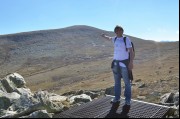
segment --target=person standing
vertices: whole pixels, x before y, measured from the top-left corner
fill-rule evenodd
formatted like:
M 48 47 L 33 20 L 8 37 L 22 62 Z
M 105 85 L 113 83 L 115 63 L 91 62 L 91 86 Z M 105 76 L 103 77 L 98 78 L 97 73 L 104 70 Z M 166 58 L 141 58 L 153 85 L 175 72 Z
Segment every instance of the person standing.
M 116 36 L 115 37 L 111 37 L 107 35 L 103 34 L 101 34 L 101 36 L 108 40 L 113 42 L 114 46 L 114 55 L 112 65 L 111 67 L 113 72 L 114 78 L 114 89 L 115 95 L 114 99 L 112 99 L 111 103 L 114 104 L 116 103 L 120 104 L 121 92 L 121 79 L 122 77 L 125 85 L 124 95 L 125 97 L 125 104 L 123 107 L 123 111 L 124 113 L 128 113 L 130 109 L 131 99 L 131 83 L 129 77 L 129 73 L 128 71 L 133 69 L 133 66 L 134 54 L 130 38 L 126 37 L 126 40 L 124 40 L 125 36 L 123 36 L 124 30 L 122 27 L 117 25 L 114 29 L 114 31 L 116 34 Z M 126 45 L 125 43 L 126 41 Z

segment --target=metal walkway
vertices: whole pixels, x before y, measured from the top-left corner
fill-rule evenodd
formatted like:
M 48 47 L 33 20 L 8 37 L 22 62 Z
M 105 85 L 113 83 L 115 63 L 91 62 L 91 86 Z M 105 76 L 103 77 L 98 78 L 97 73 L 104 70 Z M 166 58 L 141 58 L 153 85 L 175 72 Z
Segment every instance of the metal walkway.
M 54 118 L 116 118 L 114 117 L 119 118 L 162 118 L 166 116 L 167 115 L 170 108 L 166 106 L 159 105 L 136 100 L 132 100 L 131 107 L 130 111 L 129 111 L 128 115 L 123 115 L 121 114 L 122 108 L 125 102 L 123 98 L 118 109 L 116 113 L 112 114 L 109 113 L 111 108 L 112 104 L 110 104 L 110 100 L 112 99 L 112 96 L 105 96 L 105 97 L 98 99 L 92 101 L 76 107 L 74 107 L 61 113 L 54 115 L 53 119 Z

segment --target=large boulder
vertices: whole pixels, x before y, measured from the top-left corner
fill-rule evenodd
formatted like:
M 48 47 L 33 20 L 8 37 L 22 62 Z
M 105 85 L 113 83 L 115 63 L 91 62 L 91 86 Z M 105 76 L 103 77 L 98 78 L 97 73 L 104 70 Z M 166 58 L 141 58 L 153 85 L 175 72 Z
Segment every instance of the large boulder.
M 47 110 L 47 112 L 52 113 L 60 112 L 63 111 L 64 105 L 63 106 L 62 102 L 58 101 L 53 101 L 51 97 L 50 99 L 51 95 L 52 97 L 51 93 L 46 92 L 48 91 L 40 91 L 36 93 L 35 93 L 34 97 L 39 101 L 42 108 Z
M 167 93 L 161 96 L 160 99 L 160 103 L 162 104 L 173 103 L 173 99 L 174 93 L 170 92 L 172 93 Z
M 160 104 L 167 105 L 165 106 L 170 106 L 170 110 L 168 115 L 170 115 L 170 117 L 175 118 L 179 118 L 179 91 L 176 92 L 172 91 L 174 92 L 167 93 L 161 96 L 160 99 Z
M 9 93 L 13 92 L 16 88 L 18 88 L 27 87 L 25 85 L 26 83 L 23 77 L 17 73 L 12 73 L 14 74 L 10 74 L 8 75 L 0 81 L 1 82 L 0 87 L 1 85 L 0 89 L 3 89 L 1 90 L 5 91 Z
M 78 95 L 70 97 L 69 101 L 70 99 L 70 104 L 71 104 L 82 102 L 86 102 L 84 103 L 92 101 L 91 97 L 85 94 L 80 94 L 82 95 Z
M 30 89 L 26 87 L 26 83 L 23 77 L 17 73 L 13 73 L 8 75 L 4 78 L 0 80 L 0 117 L 3 118 L 9 118 L 28 117 L 52 117 L 52 114 L 50 113 L 55 113 L 60 112 L 70 107 L 69 104 L 70 104 L 69 101 L 66 96 L 61 96 L 53 93 L 49 93 L 46 91 L 39 91 L 33 94 Z
M 20 95 L 19 94 L 15 92 L 9 93 L 4 92 L 0 90 L 0 109 L 6 109 L 4 110 L 8 109 L 9 106 L 14 102 L 20 98 Z

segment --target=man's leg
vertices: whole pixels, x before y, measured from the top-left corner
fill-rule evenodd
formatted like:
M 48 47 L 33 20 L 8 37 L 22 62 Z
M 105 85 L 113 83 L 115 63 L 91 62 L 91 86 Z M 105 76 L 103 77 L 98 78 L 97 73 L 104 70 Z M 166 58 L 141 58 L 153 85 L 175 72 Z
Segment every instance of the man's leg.
M 128 75 L 128 71 L 126 67 L 121 67 L 122 75 L 125 85 L 125 89 L 124 93 L 125 99 L 125 105 L 123 107 L 123 111 L 122 112 L 123 114 L 127 114 L 128 113 L 130 109 L 131 97 L 131 85 L 130 80 Z
M 113 71 L 114 77 L 114 93 L 115 97 L 113 101 L 115 102 L 120 101 L 121 91 L 121 75 L 118 73 L 114 73 Z
M 125 87 L 124 95 L 125 97 L 125 103 L 128 105 L 130 105 L 131 101 L 131 85 L 128 75 L 128 71 L 126 67 L 121 67 L 122 75 L 124 81 Z

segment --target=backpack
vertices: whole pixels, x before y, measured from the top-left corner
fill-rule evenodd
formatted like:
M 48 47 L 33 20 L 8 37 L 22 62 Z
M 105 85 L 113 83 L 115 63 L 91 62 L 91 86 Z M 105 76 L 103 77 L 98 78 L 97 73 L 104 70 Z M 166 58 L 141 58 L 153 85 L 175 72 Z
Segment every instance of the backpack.
M 125 43 L 126 51 L 128 50 L 126 46 L 126 37 L 123 37 L 124 43 Z M 132 46 L 134 54 L 135 57 L 135 50 L 133 42 L 131 41 Z M 118 37 L 115 37 L 114 42 L 115 44 L 115 42 L 117 38 Z M 129 54 L 129 58 L 130 60 L 130 56 Z

